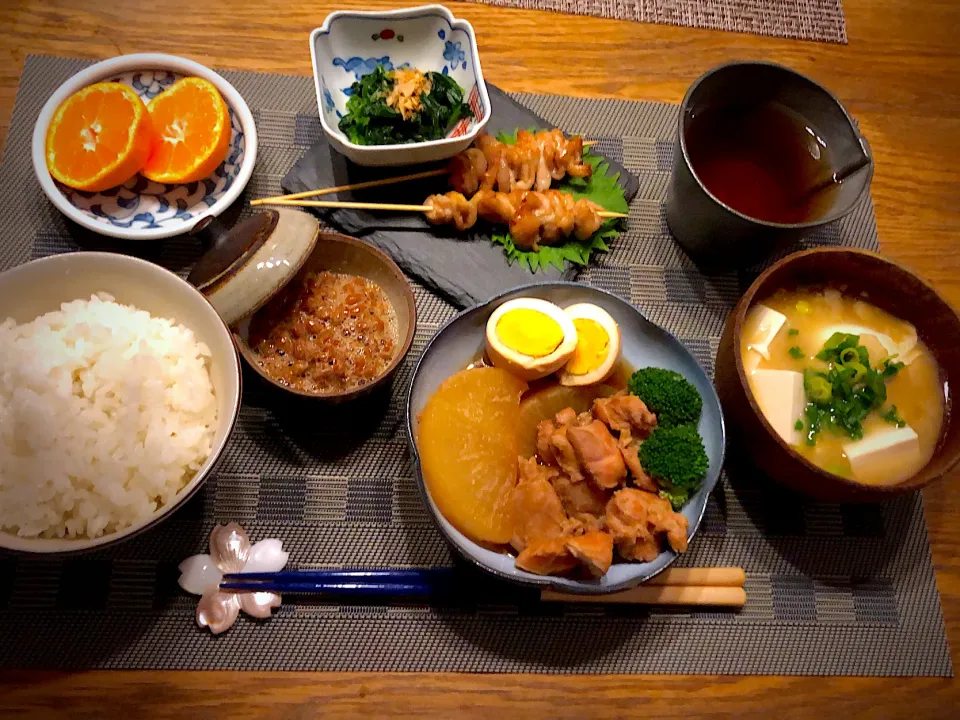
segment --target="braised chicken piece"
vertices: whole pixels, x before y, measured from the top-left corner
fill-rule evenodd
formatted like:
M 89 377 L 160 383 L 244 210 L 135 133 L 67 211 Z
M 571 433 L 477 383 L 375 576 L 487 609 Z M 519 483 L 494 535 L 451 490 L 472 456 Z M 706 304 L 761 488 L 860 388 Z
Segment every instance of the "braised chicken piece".
M 576 421 L 576 412 L 570 408 L 558 412 L 554 419 L 555 430 L 550 438 L 550 443 L 554 460 L 561 470 L 568 475 L 573 482 L 578 483 L 582 481 L 584 477 L 574 450 L 568 436 L 568 431 Z
M 556 492 L 567 514 L 572 517 L 577 517 L 583 521 L 582 515 L 589 516 L 595 520 L 602 518 L 605 512 L 607 500 L 607 493 L 592 482 L 574 482 L 567 474 L 557 472 L 551 481 Z
M 653 479 L 649 477 L 643 469 L 639 459 L 639 448 L 642 442 L 637 440 L 632 440 L 628 445 L 620 445 L 621 454 L 629 470 L 635 486 L 642 490 L 658 494 L 659 488 Z
M 647 562 L 654 560 L 660 553 L 660 536 L 664 534 L 671 548 L 678 552 L 684 552 L 687 548 L 687 520 L 683 515 L 673 512 L 669 502 L 655 494 L 631 488 L 625 488 L 616 492 L 608 503 L 606 511 L 606 522 L 608 530 L 612 535 L 620 555 L 625 558 Z
M 580 513 L 570 517 L 569 522 L 577 524 L 577 530 L 574 534 L 584 534 L 596 531 L 605 531 L 605 515 L 598 516 L 585 513 Z
M 579 563 L 578 559 L 567 549 L 568 538 L 558 537 L 536 541 L 530 544 L 518 555 L 514 564 L 519 568 L 538 575 L 548 575 L 561 574 L 574 569 Z
M 613 537 L 606 532 L 592 531 L 579 536 L 566 539 L 565 547 L 575 558 L 583 564 L 594 577 L 601 577 L 608 571 L 613 559 Z
M 532 543 L 561 536 L 568 530 L 567 516 L 550 480 L 558 474 L 556 469 L 546 466 L 538 465 L 535 458 L 521 459 L 519 461 L 519 481 L 511 492 L 510 500 L 513 516 L 513 534 L 509 543 L 519 552 Z
M 595 420 L 583 427 L 570 427 L 567 431 L 567 436 L 572 446 L 578 461 L 587 475 L 601 488 L 615 488 L 626 478 L 627 470 L 623 457 L 617 444 L 606 425 L 599 421 Z
M 556 460 L 553 446 L 551 442 L 551 437 L 558 429 L 551 419 L 545 419 L 537 425 L 536 444 L 537 454 L 541 461 L 549 465 L 556 464 Z
M 634 437 L 641 438 L 646 438 L 657 425 L 657 416 L 651 412 L 640 398 L 622 391 L 610 397 L 594 399 L 593 410 L 594 415 L 612 430 L 619 432 L 621 445 L 628 445 Z
M 575 419 L 574 424 L 579 427 L 584 427 L 594 422 L 595 418 L 590 410 L 588 410 L 578 414 Z
M 657 495 L 651 495 L 649 500 L 648 525 L 654 532 L 665 533 L 669 546 L 677 552 L 685 552 L 688 547 L 688 522 L 685 516 L 674 511 L 669 501 Z

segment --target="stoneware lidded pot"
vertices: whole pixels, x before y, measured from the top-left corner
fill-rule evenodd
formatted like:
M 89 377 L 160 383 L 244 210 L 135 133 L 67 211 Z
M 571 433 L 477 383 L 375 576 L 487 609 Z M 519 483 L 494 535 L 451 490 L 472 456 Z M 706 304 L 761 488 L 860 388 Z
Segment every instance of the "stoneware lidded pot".
M 416 325 L 416 307 L 411 285 L 401 270 L 388 255 L 367 242 L 341 234 L 321 231 L 318 220 L 311 214 L 295 209 L 282 208 L 257 213 L 229 230 L 212 218 L 204 219 L 193 230 L 210 249 L 196 264 L 187 279 L 203 293 L 231 329 L 240 354 L 264 381 L 290 395 L 333 403 L 353 399 L 385 384 L 397 370 L 410 348 Z M 323 270 L 363 277 L 382 287 L 396 314 L 398 350 L 388 367 L 378 376 L 362 387 L 346 391 L 308 392 L 282 384 L 264 371 L 249 340 L 250 319 L 289 283 L 298 283 L 309 273 Z

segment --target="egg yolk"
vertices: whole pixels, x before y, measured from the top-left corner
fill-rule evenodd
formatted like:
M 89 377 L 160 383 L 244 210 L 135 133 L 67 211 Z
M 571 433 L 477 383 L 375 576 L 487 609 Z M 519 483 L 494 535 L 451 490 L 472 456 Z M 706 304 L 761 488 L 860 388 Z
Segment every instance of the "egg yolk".
M 577 318 L 572 321 L 578 333 L 578 342 L 573 356 L 566 367 L 566 371 L 575 375 L 583 375 L 599 367 L 607 357 L 610 341 L 607 331 L 595 320 L 584 318 Z
M 559 323 L 548 315 L 540 311 L 527 308 L 518 308 L 507 312 L 497 321 L 496 332 L 498 337 L 508 348 L 526 356 L 538 358 L 550 355 L 564 341 L 564 332 Z

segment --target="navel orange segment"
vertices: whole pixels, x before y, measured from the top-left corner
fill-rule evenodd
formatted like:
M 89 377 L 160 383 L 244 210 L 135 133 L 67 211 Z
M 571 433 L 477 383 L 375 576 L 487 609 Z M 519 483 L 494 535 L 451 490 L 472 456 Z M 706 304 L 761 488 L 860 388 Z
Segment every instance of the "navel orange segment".
M 150 118 L 145 105 L 131 88 L 120 83 L 105 82 L 92 85 L 78 91 L 65 100 L 56 110 L 47 129 L 45 151 L 48 170 L 55 179 L 68 186 L 83 191 L 97 192 L 122 184 L 137 173 L 146 161 L 151 151 L 152 137 Z
M 227 155 L 231 133 L 230 120 L 227 105 L 213 84 L 200 78 L 188 77 L 178 81 L 151 101 L 148 108 L 155 134 L 154 148 L 141 172 L 147 179 L 164 183 L 185 183 L 198 181 L 212 174 Z

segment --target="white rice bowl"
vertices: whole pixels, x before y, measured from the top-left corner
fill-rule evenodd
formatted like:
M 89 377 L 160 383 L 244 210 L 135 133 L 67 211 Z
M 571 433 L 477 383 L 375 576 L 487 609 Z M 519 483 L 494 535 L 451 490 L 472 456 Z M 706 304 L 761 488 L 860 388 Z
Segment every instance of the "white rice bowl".
M 103 292 L 89 299 L 74 301 L 21 326 L 9 318 L 0 325 L 0 530 L 28 538 L 94 538 L 118 531 L 145 520 L 174 499 L 210 456 L 217 427 L 217 403 L 210 374 L 210 351 L 188 328 L 115 301 Z

